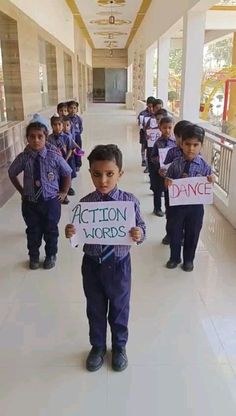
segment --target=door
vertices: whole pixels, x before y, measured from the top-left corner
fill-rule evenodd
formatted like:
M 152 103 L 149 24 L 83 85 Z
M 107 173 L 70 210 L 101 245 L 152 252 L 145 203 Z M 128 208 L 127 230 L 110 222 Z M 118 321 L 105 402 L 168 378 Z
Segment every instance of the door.
M 125 103 L 125 95 L 127 91 L 127 70 L 125 69 L 105 69 L 105 102 L 124 103 Z

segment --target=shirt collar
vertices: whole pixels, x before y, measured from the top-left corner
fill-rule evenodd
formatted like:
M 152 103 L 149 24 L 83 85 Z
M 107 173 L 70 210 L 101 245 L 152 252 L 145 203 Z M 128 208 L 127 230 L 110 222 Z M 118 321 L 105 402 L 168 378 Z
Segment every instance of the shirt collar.
M 28 145 L 27 145 L 24 151 L 32 157 L 32 158 L 36 158 L 36 157 L 38 154 L 43 158 L 45 159 L 47 154 L 47 150 L 46 146 L 38 152 L 33 151 Z
M 116 187 L 112 189 L 108 194 L 110 198 L 114 200 L 118 200 L 119 192 L 118 188 Z M 105 194 L 103 194 L 97 190 L 95 191 L 101 201 L 103 199 L 103 195 Z
M 191 159 L 191 163 L 194 163 L 200 165 L 201 163 L 201 158 L 198 154 L 192 161 Z M 183 156 L 183 160 L 184 162 L 188 160 Z

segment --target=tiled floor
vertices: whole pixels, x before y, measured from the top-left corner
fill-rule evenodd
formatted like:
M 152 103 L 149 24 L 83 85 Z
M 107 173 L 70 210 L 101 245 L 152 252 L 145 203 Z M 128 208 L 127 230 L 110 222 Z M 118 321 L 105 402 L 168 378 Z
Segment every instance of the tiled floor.
M 139 198 L 148 229 L 148 238 L 144 245 L 133 249 L 133 283 L 128 350 L 129 366 L 125 372 L 116 375 L 110 368 L 110 353 L 104 366 L 99 372 L 91 374 L 85 371 L 84 362 L 89 346 L 85 304 L 81 282 L 80 266 L 82 254 L 80 249 L 72 249 L 63 235 L 63 227 L 68 221 L 68 207 L 64 206 L 61 224 L 60 252 L 56 268 L 48 272 L 43 270 L 31 271 L 27 270 L 24 230 L 20 209 L 20 198 L 16 195 L 0 210 L 0 267 L 0 416 L 144 416 L 235 416 L 236 408 L 236 232 L 213 207 L 207 208 L 194 271 L 186 274 L 180 269 L 168 270 L 163 266 L 168 258 L 168 247 L 162 245 L 161 240 L 164 234 L 165 220 L 152 215 L 152 200 L 146 176 L 140 166 L 139 148 L 135 118 L 132 112 L 127 112 L 120 105 L 93 104 L 84 119 L 85 123 L 84 146 L 87 152 L 97 143 L 118 143 L 124 154 L 125 173 L 119 186 L 135 193 Z M 79 179 L 75 181 L 76 195 L 74 201 L 92 189 L 85 159 Z

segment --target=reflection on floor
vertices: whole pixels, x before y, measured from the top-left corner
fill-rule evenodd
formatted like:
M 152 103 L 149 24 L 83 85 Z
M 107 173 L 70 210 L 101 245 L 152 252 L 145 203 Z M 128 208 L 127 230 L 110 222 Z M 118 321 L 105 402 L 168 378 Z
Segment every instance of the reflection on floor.
M 168 247 L 162 245 L 161 240 L 164 234 L 165 220 L 152 215 L 152 197 L 150 193 L 147 178 L 140 165 L 140 154 L 135 116 L 118 105 L 93 104 L 84 118 L 85 123 L 84 146 L 87 154 L 96 143 L 118 143 L 124 154 L 125 173 L 120 184 L 121 188 L 134 192 L 139 198 L 148 229 L 148 238 L 144 245 L 133 249 L 133 284 L 128 351 L 129 367 L 124 373 L 116 374 L 110 368 L 110 353 L 104 366 L 99 372 L 90 375 L 84 368 L 84 360 L 89 347 L 85 304 L 81 282 L 80 266 L 82 254 L 80 249 L 72 249 L 63 235 L 63 227 L 68 221 L 68 207 L 64 206 L 61 224 L 60 252 L 56 268 L 48 272 L 43 270 L 31 271 L 27 270 L 24 228 L 21 214 L 19 197 L 15 194 L 1 210 L 0 225 L 1 238 L 0 247 L 1 274 L 0 281 L 0 407 L 2 416 L 90 416 L 94 415 L 131 416 L 155 415 L 166 416 L 236 416 L 236 276 L 235 272 L 236 232 L 213 206 L 207 209 L 193 273 L 185 273 L 181 269 L 167 270 L 164 266 L 169 254 Z M 70 199 L 75 201 L 92 189 L 87 169 L 87 162 L 85 158 L 79 178 L 75 180 L 76 196 Z

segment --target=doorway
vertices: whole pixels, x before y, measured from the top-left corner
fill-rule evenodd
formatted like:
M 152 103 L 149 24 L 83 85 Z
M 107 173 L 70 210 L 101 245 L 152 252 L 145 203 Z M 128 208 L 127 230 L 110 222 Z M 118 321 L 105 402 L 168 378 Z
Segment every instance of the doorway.
M 127 70 L 122 68 L 121 69 L 93 68 L 93 102 L 116 103 L 125 103 L 125 96 L 127 89 Z

